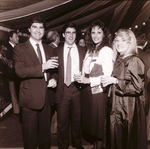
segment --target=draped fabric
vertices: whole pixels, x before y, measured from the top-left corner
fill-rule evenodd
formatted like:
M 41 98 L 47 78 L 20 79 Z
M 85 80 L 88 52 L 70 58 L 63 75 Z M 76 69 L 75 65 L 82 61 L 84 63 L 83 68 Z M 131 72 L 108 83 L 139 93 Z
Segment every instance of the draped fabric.
M 143 95 L 144 85 L 144 65 L 143 63 L 138 57 L 134 56 L 129 56 L 124 59 L 120 58 L 116 61 L 114 65 L 114 69 L 112 74 L 113 76 L 118 78 L 118 85 L 113 85 L 110 87 L 109 94 L 109 106 L 108 113 L 109 111 L 108 117 L 109 115 L 107 122 L 110 124 L 107 124 L 109 130 L 107 131 L 108 135 L 108 140 L 112 142 L 108 145 L 111 145 L 107 148 L 112 149 L 146 149 L 146 129 L 145 116 L 143 102 L 141 96 Z
M 147 26 L 150 10 L 150 1 L 110 1 L 112 0 L 106 1 L 98 1 L 96 0 L 92 1 L 66 0 L 35 0 L 31 1 L 27 0 L 21 0 L 17 1 L 9 0 L 4 0 L 1 2 L 0 19 L 0 26 L 7 27 L 18 30 L 24 33 L 28 33 L 27 32 L 28 23 L 31 18 L 37 14 L 44 18 L 46 21 L 46 33 L 50 30 L 56 30 L 61 33 L 62 26 L 66 23 L 71 21 L 75 23 L 79 26 L 84 30 L 92 21 L 97 19 L 101 19 L 109 29 L 112 34 L 116 32 L 120 28 L 126 27 L 127 28 L 131 27 L 133 31 L 136 24 L 139 30 L 143 28 L 142 22 L 145 22 Z

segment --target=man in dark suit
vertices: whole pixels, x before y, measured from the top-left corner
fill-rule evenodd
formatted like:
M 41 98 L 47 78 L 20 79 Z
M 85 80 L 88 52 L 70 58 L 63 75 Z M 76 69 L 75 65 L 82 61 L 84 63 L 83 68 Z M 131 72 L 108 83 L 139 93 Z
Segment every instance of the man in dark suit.
M 15 73 L 14 68 L 15 67 L 10 67 L 6 66 L 6 74 L 7 72 L 6 76 L 7 80 L 9 83 L 9 87 L 11 98 L 13 108 L 13 112 L 16 114 L 19 114 L 20 111 L 19 110 L 18 98 L 19 90 L 19 79 Z M 19 38 L 16 31 L 10 31 L 8 34 L 9 41 L 8 42 L 5 46 L 7 48 L 6 53 L 6 58 L 11 61 L 13 62 L 13 52 L 14 46 L 18 44 L 19 42 Z
M 55 49 L 56 53 L 57 56 L 58 54 L 58 61 L 59 65 L 58 70 L 58 75 L 53 76 L 55 79 L 57 83 L 57 89 L 56 94 L 55 101 L 57 104 L 57 118 L 58 128 L 57 132 L 58 148 L 61 149 L 67 149 L 69 146 L 69 125 L 70 115 L 71 117 L 72 141 L 72 145 L 76 148 L 81 149 L 83 148 L 81 143 L 82 143 L 81 124 L 81 120 L 80 99 L 80 85 L 78 82 L 74 81 L 74 75 L 80 73 L 82 68 L 83 61 L 86 51 L 86 49 L 80 46 L 76 45 L 75 41 L 76 39 L 76 25 L 73 23 L 68 23 L 64 25 L 63 30 L 63 37 L 65 38 L 65 42 L 64 45 L 62 45 Z
M 138 43 L 137 50 L 137 54 L 140 59 L 144 62 L 145 66 L 145 71 L 144 75 L 145 79 L 145 87 L 144 94 L 141 99 L 142 99 L 143 102 L 145 107 L 143 108 L 145 108 L 145 112 L 147 119 L 147 140 L 149 140 L 150 138 L 150 130 L 149 128 L 150 122 L 149 118 L 150 114 L 150 73 L 149 75 L 150 69 L 150 50 L 147 49 L 150 49 L 150 44 L 148 44 L 148 39 L 146 38 L 146 34 L 142 33 L 144 34 L 141 34 L 141 35 L 137 37 L 137 45 Z
M 52 97 L 50 101 L 51 109 L 51 133 L 55 133 L 53 134 L 57 133 L 57 108 L 55 102 L 55 96 L 56 88 L 52 88 L 48 89 L 50 90 L 50 96 Z M 59 33 L 55 30 L 51 30 L 47 33 L 47 37 L 46 35 L 48 45 L 52 47 L 54 49 L 58 47 L 60 42 L 60 38 Z
M 38 141 L 38 149 L 50 149 L 50 107 L 48 94 L 47 83 L 49 73 L 47 73 L 47 70 L 52 69 L 58 67 L 57 60 L 50 59 L 53 53 L 53 49 L 48 46 L 42 42 L 42 38 L 44 34 L 45 28 L 45 23 L 43 19 L 39 16 L 35 16 L 29 23 L 29 28 L 30 36 L 29 40 L 24 43 L 19 44 L 15 47 L 14 52 L 14 64 L 16 73 L 21 79 L 19 98 L 19 103 L 22 108 L 22 121 L 23 131 L 24 149 L 37 149 L 37 139 Z M 53 80 L 49 80 L 50 87 L 55 87 Z
M 60 37 L 57 31 L 53 30 L 55 31 L 49 31 L 47 34 L 47 39 L 48 45 L 52 47 L 54 49 L 58 47 L 60 42 Z M 53 106 L 54 105 L 54 109 L 57 109 L 55 107 L 54 103 L 55 104 L 55 102 L 54 97 L 50 102 L 51 106 Z M 54 95 L 54 92 L 57 90 L 55 88 L 51 88 L 51 92 L 52 90 L 51 95 Z

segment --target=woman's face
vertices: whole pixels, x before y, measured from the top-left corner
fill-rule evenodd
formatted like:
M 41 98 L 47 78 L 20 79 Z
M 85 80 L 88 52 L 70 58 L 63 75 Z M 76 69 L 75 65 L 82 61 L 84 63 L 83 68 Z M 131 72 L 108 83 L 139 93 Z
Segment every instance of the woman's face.
M 101 43 L 104 36 L 104 33 L 102 29 L 98 26 L 94 26 L 91 31 L 91 37 L 92 39 L 95 44 L 100 44 Z
M 127 53 L 129 45 L 129 42 L 125 40 L 121 37 L 117 36 L 115 39 L 115 46 L 116 50 L 121 54 L 119 55 L 125 55 Z

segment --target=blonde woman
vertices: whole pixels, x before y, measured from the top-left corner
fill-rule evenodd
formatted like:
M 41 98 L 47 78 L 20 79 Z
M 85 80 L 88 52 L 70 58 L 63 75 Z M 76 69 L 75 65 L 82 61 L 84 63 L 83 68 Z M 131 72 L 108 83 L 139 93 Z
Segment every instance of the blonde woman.
M 140 58 L 136 57 L 137 49 L 136 39 L 134 34 L 131 30 L 127 29 L 119 29 L 114 39 L 114 47 L 118 53 L 118 56 L 114 64 L 113 72 L 111 77 L 107 76 L 101 77 L 101 81 L 104 87 L 110 85 L 109 95 L 111 103 L 110 122 L 110 137 L 111 143 L 109 143 L 109 149 L 146 149 L 146 134 L 145 117 L 142 98 L 144 87 L 144 65 Z

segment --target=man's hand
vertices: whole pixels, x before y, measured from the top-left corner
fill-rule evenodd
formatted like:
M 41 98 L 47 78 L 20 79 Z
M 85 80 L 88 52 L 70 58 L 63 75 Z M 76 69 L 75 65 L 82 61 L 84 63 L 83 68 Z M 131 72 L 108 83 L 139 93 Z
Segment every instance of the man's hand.
M 83 82 L 83 78 L 80 71 L 78 73 L 74 74 L 74 81 L 78 81 L 76 82 L 81 83 Z
M 47 87 L 50 87 L 55 88 L 57 85 L 57 83 L 55 79 L 54 78 L 50 80 L 49 81 Z
M 51 59 L 47 61 L 43 64 L 42 65 L 42 70 L 44 71 L 48 69 L 51 69 L 59 67 L 58 66 L 58 61 L 59 60 Z

